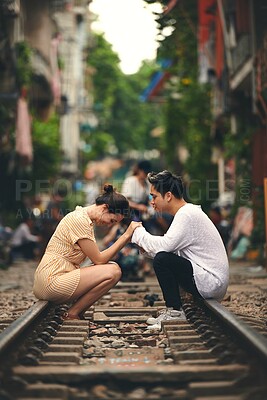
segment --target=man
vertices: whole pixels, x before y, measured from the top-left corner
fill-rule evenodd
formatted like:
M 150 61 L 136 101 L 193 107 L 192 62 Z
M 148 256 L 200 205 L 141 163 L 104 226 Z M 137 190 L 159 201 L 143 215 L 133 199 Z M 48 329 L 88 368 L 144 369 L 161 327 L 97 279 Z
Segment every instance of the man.
M 129 201 L 131 209 L 131 216 L 133 220 L 142 221 L 145 228 L 151 233 L 158 234 L 165 233 L 169 226 L 172 219 L 169 214 L 162 213 L 158 214 L 153 212 L 153 209 L 149 205 L 149 183 L 147 179 L 147 175 L 151 169 L 151 163 L 147 160 L 141 160 L 136 165 L 134 169 L 134 173 L 132 176 L 128 176 L 123 183 L 122 188 L 122 193 Z
M 138 221 L 142 220 L 143 215 L 148 212 L 149 188 L 149 184 L 147 180 L 147 175 L 150 170 L 151 172 L 151 165 L 149 161 L 145 160 L 140 160 L 136 165 L 133 172 L 133 175 L 127 177 L 123 183 L 122 188 L 122 194 L 128 199 L 131 208 L 131 212 L 133 219 Z
M 144 227 L 138 227 L 133 234 L 132 241 L 142 248 L 148 256 L 153 258 L 153 266 L 162 291 L 166 307 L 157 318 L 149 318 L 146 323 L 151 324 L 150 328 L 160 329 L 162 320 L 185 319 L 179 290 L 180 286 L 186 291 L 196 296 L 200 296 L 204 298 L 214 298 L 220 300 L 225 296 L 229 279 L 229 267 L 227 255 L 221 238 L 215 226 L 199 206 L 186 202 L 183 197 L 183 183 L 181 178 L 166 170 L 159 173 L 152 172 L 148 174 L 148 180 L 151 185 L 150 190 L 152 207 L 158 212 L 167 212 L 174 216 L 172 223 L 164 236 L 155 236 L 148 233 Z

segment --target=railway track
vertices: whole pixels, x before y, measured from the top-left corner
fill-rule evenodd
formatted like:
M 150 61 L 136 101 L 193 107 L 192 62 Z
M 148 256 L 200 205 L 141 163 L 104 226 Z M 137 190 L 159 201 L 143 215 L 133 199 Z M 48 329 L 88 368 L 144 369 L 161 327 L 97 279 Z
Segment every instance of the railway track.
M 237 318 L 224 307 L 214 300 L 195 302 L 190 295 L 184 295 L 184 309 L 188 321 L 164 322 L 162 331 L 149 332 L 145 320 L 150 316 L 156 316 L 158 311 L 164 304 L 160 299 L 161 293 L 157 281 L 148 278 L 145 282 L 121 282 L 108 294 L 86 312 L 84 320 L 62 322 L 60 316 L 65 310 L 66 306 L 54 307 L 46 302 L 37 302 L 24 314 L 1 333 L 0 344 L 1 400 L 66 399 L 129 399 L 242 400 L 265 400 L 267 396 L 267 339 L 244 322 Z

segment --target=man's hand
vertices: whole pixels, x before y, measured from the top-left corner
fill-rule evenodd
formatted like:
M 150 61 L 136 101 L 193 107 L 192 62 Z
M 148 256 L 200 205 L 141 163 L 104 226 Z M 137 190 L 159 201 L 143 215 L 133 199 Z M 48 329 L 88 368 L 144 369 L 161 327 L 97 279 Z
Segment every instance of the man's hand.
M 142 226 L 142 222 L 140 222 L 132 221 L 128 227 L 125 233 L 131 237 L 133 233 L 136 228 Z

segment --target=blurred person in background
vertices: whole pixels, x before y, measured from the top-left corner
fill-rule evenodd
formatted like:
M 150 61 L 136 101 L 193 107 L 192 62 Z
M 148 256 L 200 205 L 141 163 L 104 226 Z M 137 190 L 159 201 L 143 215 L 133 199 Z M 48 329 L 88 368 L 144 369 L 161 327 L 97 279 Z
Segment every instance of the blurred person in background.
M 151 163 L 147 160 L 140 160 L 133 168 L 133 175 L 127 177 L 124 181 L 122 187 L 122 194 L 128 199 L 131 210 L 131 218 L 136 221 L 141 221 L 145 229 L 149 232 L 155 234 L 164 234 L 168 228 L 172 220 L 172 216 L 170 214 L 162 213 L 156 213 L 154 209 L 151 206 L 149 201 L 150 191 L 150 185 L 147 179 L 148 174 L 152 168 Z M 139 264 L 142 265 L 142 270 L 141 274 L 149 276 L 153 274 L 153 271 L 150 259 L 139 256 Z M 132 271 L 130 274 L 128 266 L 128 274 L 125 270 L 125 277 L 128 275 L 138 276 L 134 266 L 132 266 Z M 122 258 L 123 254 L 121 254 Z
M 150 193 L 149 191 L 150 185 L 147 179 L 147 175 L 151 170 L 151 163 L 147 160 L 141 160 L 133 167 L 133 175 L 126 178 L 123 183 L 122 188 L 122 193 L 129 201 L 131 212 L 131 216 L 134 220 L 143 222 L 143 226 L 151 233 L 158 234 L 165 233 L 169 226 L 172 220 L 172 215 L 164 213 L 159 214 L 151 207 L 149 199 Z
M 95 203 L 95 201 L 96 197 L 100 194 L 101 190 L 96 173 L 93 168 L 87 168 L 84 175 L 86 180 L 83 188 L 85 195 L 85 204 L 87 205 L 91 205 Z
M 144 262 L 144 257 L 140 253 L 138 248 L 135 244 L 127 243 L 115 256 L 112 261 L 116 261 L 120 265 L 122 272 L 122 281 L 138 281 L 143 280 L 140 274 L 140 266 L 142 266 Z M 102 245 L 106 247 L 110 247 L 126 230 L 129 223 L 126 218 L 119 223 L 114 225 L 109 231 L 102 239 Z
M 1 214 L 0 216 L 0 268 L 3 267 L 7 267 L 10 263 L 10 238 L 12 237 L 13 231 L 9 226 L 5 226 L 2 219 Z
M 66 195 L 66 189 L 55 189 L 52 193 L 51 197 L 46 207 L 41 216 L 42 224 L 41 228 L 42 240 L 42 255 L 44 252 L 46 247 L 58 224 L 62 219 L 66 213 L 64 199 Z
M 147 175 L 151 170 L 151 166 L 150 162 L 146 160 L 142 160 L 137 163 L 133 168 L 133 174 L 125 179 L 123 183 L 121 193 L 128 199 L 131 210 L 131 216 L 134 220 L 138 221 L 142 221 L 144 216 L 148 213 L 149 207 L 149 183 L 147 180 Z
M 41 240 L 41 237 L 33 234 L 32 232 L 34 228 L 34 217 L 29 215 L 25 215 L 22 221 L 19 225 L 14 231 L 11 238 L 10 243 L 11 248 L 10 253 L 9 263 L 12 264 L 16 259 L 21 257 L 27 260 L 33 260 L 37 258 L 38 245 Z
M 229 216 L 226 214 L 225 209 L 220 207 L 216 205 L 212 205 L 209 211 L 209 217 L 214 224 L 218 230 L 220 234 L 224 244 L 227 252 L 227 248 L 231 233 L 232 226 L 229 220 Z
M 254 227 L 253 220 L 253 211 L 250 207 L 242 206 L 238 208 L 237 213 L 234 219 L 233 223 L 233 227 L 228 244 L 228 250 L 230 258 L 234 260 L 240 260 L 245 259 L 251 243 L 251 235 Z

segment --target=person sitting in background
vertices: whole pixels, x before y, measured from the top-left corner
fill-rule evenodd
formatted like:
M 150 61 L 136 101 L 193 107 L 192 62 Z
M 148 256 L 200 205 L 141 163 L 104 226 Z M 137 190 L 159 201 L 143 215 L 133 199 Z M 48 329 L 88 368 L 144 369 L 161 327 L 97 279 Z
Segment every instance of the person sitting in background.
M 32 232 L 34 225 L 34 219 L 28 215 L 23 217 L 23 221 L 19 225 L 14 231 L 10 242 L 11 246 L 9 263 L 11 264 L 17 258 L 22 257 L 27 260 L 34 260 L 36 256 L 35 252 L 41 239 L 39 236 L 32 234 Z
M 243 206 L 238 208 L 237 213 L 234 219 L 233 227 L 228 245 L 228 249 L 229 253 L 231 259 L 236 260 L 240 260 L 245 259 L 250 246 L 251 242 L 250 240 L 254 225 L 253 222 L 253 209 Z
M 66 191 L 63 189 L 53 190 L 51 197 L 48 203 L 46 208 L 42 214 L 41 218 L 42 222 L 41 230 L 42 236 L 42 244 L 41 255 L 43 255 L 46 247 L 58 224 L 62 219 L 66 213 L 64 199 L 66 195 Z
M 63 319 L 81 319 L 85 311 L 117 284 L 121 277 L 121 268 L 117 263 L 109 261 L 130 241 L 133 232 L 136 227 L 142 224 L 138 222 L 131 222 L 127 229 L 118 239 L 115 243 L 108 248 L 100 251 L 96 243 L 94 232 L 94 226 L 112 226 L 119 223 L 129 212 L 129 201 L 123 196 L 114 190 L 112 185 L 105 184 L 102 194 L 95 199 L 95 204 L 85 207 L 77 206 L 75 210 L 67 214 L 59 223 L 47 246 L 44 254 L 35 272 L 33 291 L 37 298 L 57 303 L 74 302 L 67 312 L 63 315 Z M 88 256 L 93 265 L 81 266 Z
M 112 260 L 115 261 L 119 264 L 122 270 L 122 281 L 138 281 L 142 278 L 139 275 L 139 268 L 143 261 L 143 256 L 141 255 L 137 246 L 131 243 L 127 243 L 116 255 Z M 104 237 L 103 236 L 102 242 L 103 246 L 109 247 L 127 230 L 128 220 L 124 220 L 119 223 L 114 225 Z
M 222 209 L 218 206 L 212 206 L 209 212 L 209 217 L 214 224 L 218 230 L 222 238 L 224 244 L 227 252 L 227 245 L 230 237 L 231 231 L 231 225 L 227 217 L 223 215 L 223 209 Z

